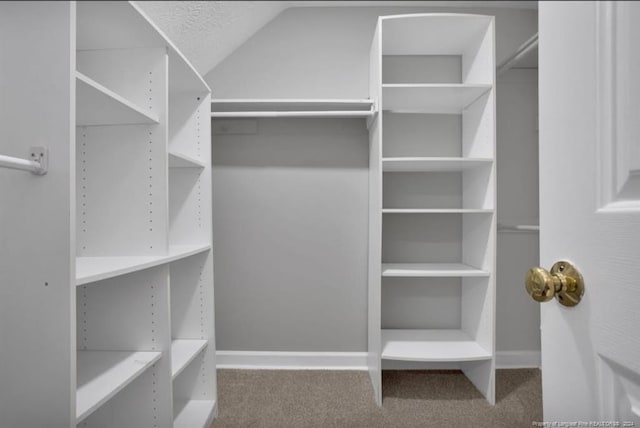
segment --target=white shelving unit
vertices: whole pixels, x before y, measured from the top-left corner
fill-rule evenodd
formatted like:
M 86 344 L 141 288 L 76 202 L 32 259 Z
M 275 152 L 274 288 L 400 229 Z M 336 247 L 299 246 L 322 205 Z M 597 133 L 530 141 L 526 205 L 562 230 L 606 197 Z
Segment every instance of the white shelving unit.
M 2 251 L 2 271 L 7 273 L 7 286 L 0 291 L 2 325 L 20 325 L 15 334 L 3 332 L 0 378 L 15 386 L 9 395 L 0 392 L 0 426 L 96 427 L 209 426 L 216 412 L 216 391 L 211 210 L 210 89 L 184 57 L 132 2 L 15 2 L 0 5 L 0 37 L 21 42 L 2 46 L 2 57 L 12 64 L 0 70 L 0 79 L 9 83 L 2 95 L 12 110 L 0 113 L 0 127 L 17 138 L 3 139 L 3 154 L 38 141 L 48 146 L 50 170 L 39 182 L 14 175 L 10 181 L 2 177 L 3 199 L 13 207 L 2 212 L 12 229 L 2 236 L 11 252 Z
M 382 403 L 381 371 L 388 360 L 412 362 L 407 368 L 460 368 L 490 403 L 494 404 L 495 268 L 495 188 L 494 23 L 492 17 L 460 14 L 418 14 L 380 17 L 371 48 L 370 97 L 378 107 L 379 113 L 369 124 L 371 144 L 370 163 L 369 339 L 369 369 L 378 404 Z

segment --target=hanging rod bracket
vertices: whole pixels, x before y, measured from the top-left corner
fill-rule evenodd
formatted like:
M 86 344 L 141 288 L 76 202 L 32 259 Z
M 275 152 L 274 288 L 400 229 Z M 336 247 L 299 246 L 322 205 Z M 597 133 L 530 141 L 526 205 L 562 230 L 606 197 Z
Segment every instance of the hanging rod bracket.
M 28 159 L 25 159 L 2 155 L 0 155 L 0 167 L 19 170 L 28 171 L 36 175 L 43 175 L 47 173 L 48 169 L 48 149 L 43 146 L 34 146 L 29 149 Z
M 29 159 L 34 162 L 40 165 L 31 171 L 34 175 L 45 175 L 48 171 L 48 162 L 49 158 L 48 151 L 47 147 L 43 146 L 32 146 L 29 150 Z

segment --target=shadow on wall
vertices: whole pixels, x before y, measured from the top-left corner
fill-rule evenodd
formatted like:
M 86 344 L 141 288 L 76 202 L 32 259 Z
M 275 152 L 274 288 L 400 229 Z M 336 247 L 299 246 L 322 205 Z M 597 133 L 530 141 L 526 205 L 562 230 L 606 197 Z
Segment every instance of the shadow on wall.
M 213 121 L 212 129 L 213 147 L 213 166 L 281 167 L 302 168 L 357 168 L 368 169 L 368 140 L 369 136 L 364 119 L 347 119 L 290 118 L 286 119 L 218 119 Z

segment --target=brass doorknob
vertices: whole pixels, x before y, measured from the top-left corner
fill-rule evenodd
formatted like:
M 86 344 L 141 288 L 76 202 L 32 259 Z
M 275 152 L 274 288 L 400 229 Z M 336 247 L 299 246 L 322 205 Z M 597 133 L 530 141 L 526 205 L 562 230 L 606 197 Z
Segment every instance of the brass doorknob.
M 546 302 L 550 300 L 555 296 L 561 304 L 571 307 L 577 305 L 580 301 L 584 293 L 584 282 L 581 274 L 570 262 L 564 261 L 559 261 L 554 264 L 549 272 L 541 267 L 531 268 L 526 275 L 525 285 L 527 292 L 535 301 L 542 302 Z

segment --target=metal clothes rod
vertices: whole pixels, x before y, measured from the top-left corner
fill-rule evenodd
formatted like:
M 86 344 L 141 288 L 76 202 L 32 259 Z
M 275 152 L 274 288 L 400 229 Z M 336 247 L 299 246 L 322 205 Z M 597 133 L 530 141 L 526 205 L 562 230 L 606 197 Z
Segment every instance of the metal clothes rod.
M 247 118 L 270 117 L 353 117 L 371 117 L 375 112 L 367 110 L 368 111 L 261 111 L 223 112 L 212 112 L 210 117 L 217 118 Z
M 496 75 L 500 75 L 512 68 L 519 60 L 530 52 L 530 51 L 538 46 L 538 33 L 537 33 L 525 42 L 518 48 L 514 54 L 513 54 L 500 64 L 497 67 L 496 71 Z
M 47 166 L 48 155 L 46 147 L 31 147 L 29 153 L 30 159 L 25 159 L 2 155 L 0 155 L 0 167 L 4 168 L 28 171 L 36 175 L 43 175 L 47 173 Z
M 539 225 L 512 225 L 498 224 L 498 231 L 510 231 L 535 232 L 539 231 Z

